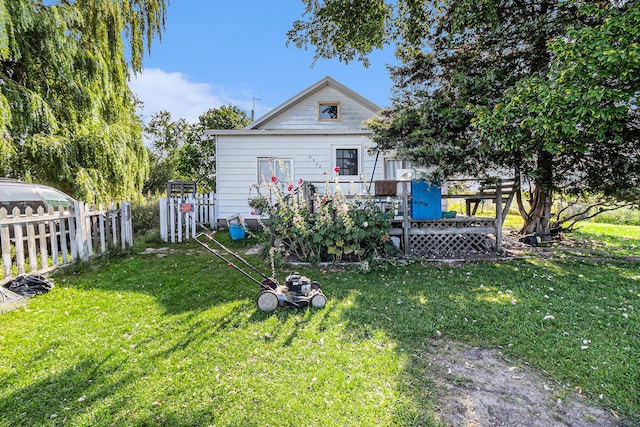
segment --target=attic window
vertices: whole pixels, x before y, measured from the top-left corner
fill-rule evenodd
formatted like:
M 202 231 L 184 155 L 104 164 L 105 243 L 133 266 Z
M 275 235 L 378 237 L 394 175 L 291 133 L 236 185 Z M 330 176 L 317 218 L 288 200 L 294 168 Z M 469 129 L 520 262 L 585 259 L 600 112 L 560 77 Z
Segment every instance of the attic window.
M 340 102 L 318 102 L 318 121 L 340 121 L 341 113 Z

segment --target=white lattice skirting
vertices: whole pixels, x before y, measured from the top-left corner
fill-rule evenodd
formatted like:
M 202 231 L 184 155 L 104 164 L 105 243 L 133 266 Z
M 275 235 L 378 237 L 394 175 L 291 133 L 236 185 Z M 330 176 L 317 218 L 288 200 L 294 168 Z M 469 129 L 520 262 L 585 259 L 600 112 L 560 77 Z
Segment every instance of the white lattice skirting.
M 460 255 L 472 252 L 496 252 L 496 222 L 492 219 L 487 220 L 469 219 L 457 219 L 455 220 L 429 221 L 412 222 L 409 231 L 409 253 L 414 256 L 445 256 Z

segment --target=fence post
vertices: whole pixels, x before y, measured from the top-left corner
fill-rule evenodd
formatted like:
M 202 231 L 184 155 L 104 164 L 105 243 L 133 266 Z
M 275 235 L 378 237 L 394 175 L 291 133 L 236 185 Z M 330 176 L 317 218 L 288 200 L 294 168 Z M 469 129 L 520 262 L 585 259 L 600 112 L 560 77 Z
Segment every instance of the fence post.
M 504 213 L 502 207 L 502 181 L 500 180 L 496 185 L 496 197 L 495 201 L 496 211 L 496 251 L 501 253 L 502 249 L 502 233 L 503 217 Z
M 75 247 L 74 241 L 75 237 L 74 234 L 71 234 L 71 230 L 73 221 L 73 219 L 70 215 L 69 218 L 61 219 L 60 224 L 60 242 L 62 257 L 62 263 L 65 264 L 69 262 L 69 251 L 71 251 L 72 260 L 74 260 L 75 255 L 73 251 Z M 68 249 L 67 244 L 67 240 L 66 238 L 68 232 L 70 237 L 69 241 L 70 245 Z M 62 209 L 62 207 L 59 208 Z
M 39 245 L 41 264 L 41 268 L 44 269 L 48 267 L 49 259 L 48 249 L 47 245 L 47 241 L 46 224 L 44 220 L 38 222 L 38 235 Z M 44 213 L 44 208 L 39 207 L 37 212 L 39 217 L 43 219 Z
M 2 257 L 3 269 L 4 277 L 11 277 L 12 262 L 10 240 L 10 233 L 8 224 L 2 224 L 0 227 L 0 237 Z M 6 208 L 0 208 L 0 219 L 6 219 L 8 214 Z
M 159 199 L 160 226 L 160 236 L 163 241 L 166 242 L 168 241 L 168 223 L 167 219 L 168 215 L 168 199 L 163 197 Z
M 177 220 L 177 240 L 180 244 L 183 240 L 182 238 L 183 234 L 183 218 L 184 218 L 181 212 L 182 201 L 182 197 L 175 200 L 177 201 L 175 212 L 176 210 Z
M 209 224 L 213 229 L 217 228 L 216 204 L 216 193 L 212 191 L 211 191 L 209 195 Z
M 169 227 L 170 239 L 171 243 L 176 243 L 176 234 L 175 236 L 176 228 L 176 199 L 172 197 L 169 200 Z
M 84 229 L 85 248 L 87 252 L 86 259 L 93 257 L 94 253 L 93 246 L 94 246 L 93 233 L 93 218 L 91 214 L 91 207 L 88 203 L 84 203 L 84 219 L 82 224 Z
M 115 204 L 112 201 L 110 204 L 109 216 L 110 226 L 111 235 L 110 235 L 112 247 L 115 248 L 117 245 L 117 213 Z
M 192 238 L 195 238 L 196 234 L 196 229 L 198 221 L 198 199 L 194 197 L 193 202 L 191 215 L 192 217 L 192 225 L 191 223 L 192 231 Z
M 121 246 L 124 250 L 128 246 L 132 246 L 133 244 L 132 221 L 131 218 L 131 202 L 121 202 Z
M 27 232 L 27 252 L 29 260 L 29 266 L 31 272 L 37 270 L 37 254 L 36 243 L 35 226 L 34 222 L 30 221 L 26 224 Z M 34 219 L 33 210 L 31 207 L 27 207 L 25 214 L 27 218 Z
M 403 224 L 403 246 L 405 255 L 410 255 L 410 236 L 409 238 L 410 225 L 409 214 L 411 211 L 409 207 L 408 186 L 408 181 L 402 181 L 402 196 Z
M 14 230 L 15 253 L 18 275 L 25 275 L 25 265 L 24 242 L 24 238 L 22 226 L 17 223 L 12 225 Z M 20 215 L 20 211 L 17 207 L 14 208 L 12 213 L 14 218 L 19 217 Z
M 105 209 L 102 203 L 97 206 L 100 213 L 98 217 L 98 222 L 100 242 L 100 250 L 102 254 L 106 253 L 106 245 L 105 216 L 106 214 Z
M 76 201 L 74 204 L 75 210 L 74 208 L 75 220 L 75 226 L 77 253 L 78 258 L 84 261 L 88 260 L 87 249 L 87 235 L 85 225 L 86 220 L 84 212 L 85 212 L 85 208 L 84 203 L 78 202 Z

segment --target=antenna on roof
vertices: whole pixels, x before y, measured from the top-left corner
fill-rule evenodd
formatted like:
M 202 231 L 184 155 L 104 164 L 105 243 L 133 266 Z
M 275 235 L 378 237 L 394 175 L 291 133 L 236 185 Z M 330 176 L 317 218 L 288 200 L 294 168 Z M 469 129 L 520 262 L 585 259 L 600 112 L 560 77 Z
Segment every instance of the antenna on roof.
M 258 101 L 262 99 L 253 97 L 252 100 L 252 104 L 251 119 L 252 123 L 254 121 L 255 105 L 255 101 L 258 100 Z

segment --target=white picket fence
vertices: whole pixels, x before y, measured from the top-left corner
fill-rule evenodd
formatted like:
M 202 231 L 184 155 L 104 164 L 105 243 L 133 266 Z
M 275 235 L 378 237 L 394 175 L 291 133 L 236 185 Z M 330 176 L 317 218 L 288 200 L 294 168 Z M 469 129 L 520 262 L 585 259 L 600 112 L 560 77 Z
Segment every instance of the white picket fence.
M 71 264 L 78 260 L 85 260 L 105 253 L 111 249 L 118 247 L 125 248 L 133 244 L 133 236 L 130 203 L 124 201 L 119 208 L 112 204 L 106 209 L 102 204 L 92 210 L 87 204 L 76 202 L 74 211 L 64 211 L 61 207 L 57 212 L 51 207 L 47 213 L 40 207 L 36 213 L 29 207 L 23 216 L 16 207 L 10 214 L 5 208 L 0 208 L 0 251 L 2 255 L 2 275 L 0 275 L 0 284 L 8 281 L 15 277 L 27 274 L 40 274 L 48 272 L 58 267 Z
M 190 194 L 184 197 L 161 198 L 159 202 L 160 216 L 160 233 L 163 241 L 175 243 L 195 238 L 197 225 L 201 224 L 211 229 L 216 227 L 217 220 L 215 210 L 215 192 L 205 194 Z

